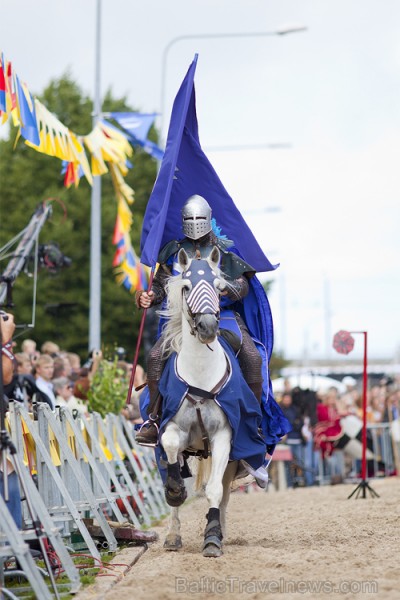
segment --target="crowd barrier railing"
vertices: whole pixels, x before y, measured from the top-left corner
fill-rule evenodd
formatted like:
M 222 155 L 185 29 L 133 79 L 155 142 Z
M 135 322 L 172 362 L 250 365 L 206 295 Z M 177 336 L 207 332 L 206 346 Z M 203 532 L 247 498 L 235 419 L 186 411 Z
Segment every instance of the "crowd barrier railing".
M 334 482 L 345 481 L 355 481 L 361 478 L 362 444 L 362 430 L 360 421 L 360 429 L 353 432 L 355 436 L 346 435 L 338 440 L 338 446 L 330 456 L 323 457 L 319 449 L 313 449 L 313 440 L 309 442 L 311 448 L 305 445 L 300 448 L 300 452 L 292 452 L 293 447 L 284 442 L 279 444 L 274 453 L 270 471 L 270 478 L 274 488 L 280 491 L 284 490 L 290 485 L 299 486 L 310 485 L 329 485 Z M 367 478 L 387 477 L 400 474 L 400 421 L 396 420 L 391 422 L 367 423 Z
M 162 482 L 156 466 L 153 450 L 136 445 L 131 424 L 121 415 L 107 415 L 104 419 L 97 413 L 75 416 L 65 407 L 58 407 L 54 413 L 46 404 L 38 404 L 35 414 L 29 413 L 21 403 L 11 402 L 7 420 L 7 426 L 21 462 L 24 484 L 37 510 L 44 534 L 56 553 L 69 580 L 71 593 L 75 593 L 80 587 L 80 577 L 70 555 L 77 535 L 95 559 L 101 560 L 98 544 L 90 533 L 88 523 L 90 519 L 99 526 L 109 551 L 117 551 L 118 545 L 114 528 L 110 526 L 110 520 L 122 525 L 128 523 L 138 529 L 147 528 L 168 514 L 169 510 L 164 498 Z M 10 518 L 3 518 L 9 511 L 4 501 L 0 497 L 0 577 L 5 557 L 12 555 L 17 557 L 36 595 L 41 598 L 51 597 L 44 592 L 41 573 L 35 571 L 35 566 L 26 543 L 30 530 L 34 539 L 33 524 L 26 506 L 22 501 L 24 529 L 19 531 Z
M 387 477 L 395 474 L 400 475 L 400 464 L 399 460 L 400 448 L 400 440 L 396 439 L 393 423 L 385 422 L 379 423 L 367 423 L 367 449 L 366 453 L 368 478 Z M 356 437 L 349 440 L 349 447 L 344 446 L 341 450 L 334 450 L 330 460 L 323 459 L 321 453 L 318 453 L 318 482 L 322 485 L 331 483 L 330 462 L 336 464 L 335 473 L 343 478 L 354 479 L 360 478 L 361 474 L 362 446 L 362 434 L 361 429 Z M 340 453 L 340 461 L 336 460 Z

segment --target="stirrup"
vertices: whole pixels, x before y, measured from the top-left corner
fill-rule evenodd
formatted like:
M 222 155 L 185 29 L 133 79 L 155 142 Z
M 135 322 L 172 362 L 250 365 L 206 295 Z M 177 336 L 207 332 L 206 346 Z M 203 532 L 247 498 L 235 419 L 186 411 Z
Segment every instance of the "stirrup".
M 144 422 L 143 423 L 140 428 L 136 436 L 137 437 L 142 431 L 142 429 L 146 428 L 145 430 L 149 429 L 145 426 L 152 425 L 156 426 L 157 434 L 157 441 L 155 442 L 143 442 L 137 441 L 138 444 L 143 446 L 150 447 L 157 447 L 159 442 L 158 440 L 159 432 L 159 427 L 156 421 L 157 420 L 153 420 L 150 416 L 150 418 Z
M 254 477 L 255 481 L 260 488 L 265 489 L 267 488 L 269 480 L 269 476 L 266 467 L 262 466 L 257 469 L 253 469 L 246 461 L 242 459 L 242 463 L 247 472 Z

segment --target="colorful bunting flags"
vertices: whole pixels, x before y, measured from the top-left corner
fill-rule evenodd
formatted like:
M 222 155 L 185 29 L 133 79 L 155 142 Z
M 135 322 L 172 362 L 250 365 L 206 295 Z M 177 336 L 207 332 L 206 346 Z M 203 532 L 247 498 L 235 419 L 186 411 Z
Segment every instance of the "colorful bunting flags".
M 147 281 L 150 270 L 140 263 L 140 259 L 137 256 L 131 243 L 130 235 L 130 231 L 133 219 L 132 214 L 127 203 L 133 203 L 133 190 L 127 186 L 114 164 L 110 164 L 110 170 L 117 197 L 118 206 L 117 211 L 117 217 L 114 230 L 113 243 L 116 247 L 113 263 L 115 270 L 117 282 L 122 285 L 132 293 L 136 290 L 141 289 L 147 289 Z
M 0 57 L 0 113 L 5 113 L 6 109 L 6 89 L 5 78 L 4 74 L 2 57 Z
M 99 122 L 89 134 L 85 136 L 78 135 L 71 131 L 36 98 L 33 98 L 26 86 L 13 71 L 12 64 L 1 55 L 0 62 L 0 104 L 1 118 L 4 123 L 10 114 L 14 125 L 20 128 L 19 135 L 23 137 L 26 144 L 38 151 L 57 158 L 68 163 L 66 174 L 64 181 L 67 187 L 73 184 L 78 185 L 80 177 L 83 173 L 90 184 L 94 175 L 102 175 L 108 172 L 107 163 L 116 165 L 122 175 L 126 175 L 128 159 L 133 153 L 132 147 L 127 138 L 121 131 L 105 122 Z M 90 153 L 90 164 L 87 157 L 85 149 Z
M 126 183 L 124 179 L 130 165 L 128 158 L 132 156 L 133 150 L 128 140 L 128 135 L 105 121 L 99 121 L 88 135 L 80 136 L 71 131 L 36 98 L 32 97 L 27 87 L 14 72 L 11 62 L 5 60 L 3 54 L 0 54 L 0 124 L 6 122 L 11 115 L 13 125 L 19 128 L 17 139 L 22 137 L 27 145 L 42 153 L 59 158 L 63 163 L 64 184 L 67 188 L 73 185 L 78 186 L 81 176 L 85 176 L 91 186 L 94 176 L 102 175 L 110 171 L 115 189 L 118 205 L 113 244 L 117 247 L 113 265 L 116 269 L 117 281 L 132 292 L 136 289 L 145 289 L 147 285 L 147 269 L 141 265 L 131 244 L 130 235 L 132 216 L 129 205 L 133 203 L 134 192 Z M 89 160 L 86 151 L 91 155 Z

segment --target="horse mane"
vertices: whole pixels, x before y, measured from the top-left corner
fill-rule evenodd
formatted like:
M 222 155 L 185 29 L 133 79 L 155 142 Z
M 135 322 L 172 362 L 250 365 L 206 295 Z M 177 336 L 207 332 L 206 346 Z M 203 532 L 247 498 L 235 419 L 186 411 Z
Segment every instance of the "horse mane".
M 167 305 L 165 309 L 158 311 L 159 315 L 167 320 L 163 330 L 163 342 L 161 348 L 164 357 L 168 357 L 174 352 L 180 352 L 182 344 L 182 310 L 183 306 L 182 291 L 184 286 L 184 282 L 180 274 L 169 278 L 166 284 L 166 289 Z
M 169 277 L 166 284 L 166 292 L 167 304 L 165 309 L 158 311 L 159 316 L 166 319 L 166 323 L 163 329 L 163 341 L 161 346 L 161 350 L 164 358 L 168 357 L 174 352 L 180 353 L 182 345 L 182 318 L 183 302 L 182 293 L 185 283 L 180 273 L 178 275 Z M 231 286 L 224 276 L 220 269 L 216 269 L 216 273 L 217 277 L 226 284 L 226 289 L 230 289 Z

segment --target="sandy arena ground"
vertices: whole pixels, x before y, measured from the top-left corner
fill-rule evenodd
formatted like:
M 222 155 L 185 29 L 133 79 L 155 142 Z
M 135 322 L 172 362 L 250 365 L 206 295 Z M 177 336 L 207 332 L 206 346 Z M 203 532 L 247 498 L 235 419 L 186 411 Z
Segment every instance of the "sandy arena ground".
M 387 599 L 399 600 L 400 596 L 399 526 L 400 522 L 400 481 L 396 478 L 372 481 L 371 485 L 381 498 L 347 499 L 356 486 L 352 484 L 298 489 L 276 492 L 233 493 L 230 501 L 228 521 L 229 529 L 222 557 L 217 559 L 201 557 L 201 546 L 207 507 L 205 498 L 197 498 L 181 510 L 184 548 L 177 553 L 167 552 L 162 547 L 167 525 L 156 528 L 161 539 L 150 546 L 122 581 L 118 583 L 104 596 L 105 600 L 135 600 L 152 599 L 161 600 L 214 597 L 248 600 L 278 597 L 287 600 L 304 598 Z

